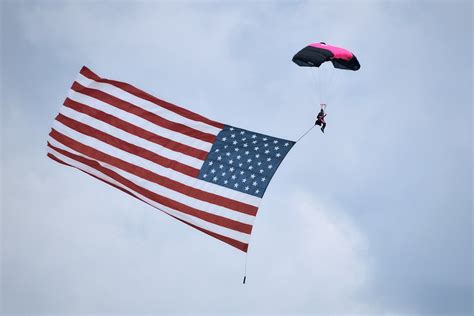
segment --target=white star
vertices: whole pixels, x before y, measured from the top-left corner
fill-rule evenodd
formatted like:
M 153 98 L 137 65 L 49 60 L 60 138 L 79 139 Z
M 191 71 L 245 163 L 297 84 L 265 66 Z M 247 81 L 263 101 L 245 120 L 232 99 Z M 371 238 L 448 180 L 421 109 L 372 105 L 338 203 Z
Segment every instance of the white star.
M 257 189 L 255 192 L 257 194 L 261 191 Z
M 267 158 L 267 161 L 271 161 L 271 158 Z
M 265 137 L 264 136 L 263 141 L 266 141 L 268 139 Z
M 268 167 L 269 169 L 273 169 L 271 168 L 274 166 L 270 165 Z
M 260 148 L 258 147 L 253 148 L 256 150 L 257 150 Z
M 258 137 L 254 134 L 250 137 L 254 138 Z
M 247 187 L 246 185 L 245 190 L 248 191 L 249 189 L 248 185 Z
M 276 157 L 280 157 L 281 155 L 282 154 L 278 153 L 277 152 Z
M 213 161 L 209 161 L 209 166 L 212 166 L 213 165 Z
M 267 179 L 264 177 L 262 178 L 261 179 L 262 183 L 263 182 Z
M 259 167 L 261 164 L 260 160 L 257 164 Z
M 204 173 L 203 178 L 206 178 L 207 176 L 207 174 L 205 174 Z
M 248 147 L 248 144 L 246 143 L 245 142 L 243 146 L 245 147 Z
M 256 154 L 255 157 L 258 158 L 261 156 L 258 154 Z
M 255 140 L 251 142 L 254 144 L 256 144 L 258 142 Z
M 222 160 L 222 158 L 223 157 L 219 156 L 218 155 L 217 160 L 221 161 L 219 160 Z
M 285 146 L 289 146 L 289 143 L 287 142 L 283 145 Z
M 221 169 L 223 169 L 224 166 L 222 164 L 218 167 Z
M 268 143 L 266 143 L 265 142 L 264 147 L 268 147 Z
M 229 160 L 229 164 L 233 164 L 233 160 L 231 160 L 233 159 Z
M 273 143 L 276 144 L 278 143 L 278 140 L 274 140 Z
M 219 152 L 219 149 L 215 149 L 215 152 Z
M 231 155 L 229 151 L 228 153 L 227 151 L 226 156 L 230 156 Z
M 255 180 L 252 184 L 253 184 L 254 187 L 255 185 L 256 187 L 257 183 Z
M 242 157 L 239 155 L 235 158 L 240 159 Z
M 226 172 L 222 172 L 222 176 L 225 176 L 226 174 Z
M 263 173 L 265 171 L 262 169 L 260 169 L 260 173 Z
M 269 152 L 269 150 L 265 150 L 265 154 L 268 154 Z
M 249 158 L 250 159 L 247 159 L 248 164 L 249 163 L 253 160 Z
M 234 175 L 233 174 L 231 178 L 234 180 L 236 179 L 236 176 Z
M 215 178 L 214 176 L 213 181 L 216 182 L 218 178 L 216 176 Z
M 234 140 L 233 143 L 233 145 L 236 145 L 238 142 Z
M 216 171 L 217 170 L 213 169 L 212 168 L 211 173 L 215 173 Z
M 238 187 L 238 183 L 235 183 L 234 186 L 235 187 L 237 188 Z
M 233 134 L 232 133 L 231 138 L 235 138 L 235 134 Z
M 232 166 L 229 170 L 231 171 L 229 172 L 233 172 L 235 170 Z
M 233 151 L 239 151 L 239 148 L 237 147 L 233 149 L 235 150 Z
M 224 184 L 227 184 L 228 182 L 228 180 L 226 180 L 225 179 Z
M 242 131 L 240 133 L 241 135 L 245 135 L 243 134 L 246 132 Z
M 239 167 L 242 167 L 243 163 L 239 163 Z
M 248 138 L 245 137 L 240 140 L 244 141 Z
M 235 129 L 232 127 L 230 127 L 229 130 L 232 131 Z
M 247 168 L 250 170 L 254 169 L 253 168 L 253 166 L 251 165 Z
M 228 146 L 229 145 L 225 145 L 224 148 L 227 148 Z
M 251 177 L 252 179 L 255 178 L 255 174 L 252 174 Z
M 277 151 L 279 150 L 279 147 L 277 146 L 273 148 Z
M 223 137 L 222 140 L 223 141 L 225 142 L 227 138 L 225 137 Z
M 244 171 L 240 171 L 240 175 L 243 175 L 244 173 Z
M 242 181 L 244 184 L 247 180 L 244 178 L 243 180 L 242 178 Z

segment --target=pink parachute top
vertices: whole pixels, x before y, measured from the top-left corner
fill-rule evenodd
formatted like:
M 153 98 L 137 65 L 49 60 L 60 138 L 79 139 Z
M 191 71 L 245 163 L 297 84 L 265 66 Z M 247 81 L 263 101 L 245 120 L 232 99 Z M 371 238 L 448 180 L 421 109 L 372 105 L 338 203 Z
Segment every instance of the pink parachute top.
M 346 60 L 349 61 L 353 56 L 353 54 L 345 49 L 338 47 L 329 45 L 322 43 L 313 43 L 308 46 L 325 49 L 331 51 L 331 52 L 334 56 L 333 58 Z

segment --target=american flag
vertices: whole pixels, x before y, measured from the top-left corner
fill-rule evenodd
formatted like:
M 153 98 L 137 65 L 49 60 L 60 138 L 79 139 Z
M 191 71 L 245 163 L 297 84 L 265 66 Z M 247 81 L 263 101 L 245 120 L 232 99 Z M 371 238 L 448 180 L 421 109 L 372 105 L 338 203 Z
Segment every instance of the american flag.
M 141 200 L 171 216 L 201 231 L 241 250 L 247 252 L 250 235 L 260 202 L 270 181 L 281 162 L 295 142 L 235 127 L 217 122 L 155 97 L 126 83 L 102 78 L 83 66 L 53 124 L 47 143 L 48 156 L 58 162 L 81 170 Z

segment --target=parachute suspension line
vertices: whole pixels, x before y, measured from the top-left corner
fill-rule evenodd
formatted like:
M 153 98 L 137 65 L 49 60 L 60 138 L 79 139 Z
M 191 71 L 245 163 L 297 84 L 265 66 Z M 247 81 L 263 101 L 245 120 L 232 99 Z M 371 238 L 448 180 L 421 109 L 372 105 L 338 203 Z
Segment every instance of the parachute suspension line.
M 320 69 L 318 69 L 322 71 L 317 71 L 316 74 L 318 78 L 319 90 L 319 104 L 322 103 L 325 98 L 324 83 L 325 75 L 324 70 L 320 65 Z
M 326 85 L 327 89 L 326 96 L 327 99 L 326 102 L 329 102 L 334 99 L 334 97 L 336 94 L 337 77 L 339 72 L 338 71 L 334 71 L 334 69 L 331 69 L 331 70 L 327 76 L 327 81 Z
M 322 82 L 321 78 L 322 78 L 321 74 L 319 72 L 315 72 L 315 74 L 317 82 L 317 87 L 318 91 L 317 93 L 318 99 L 318 103 L 321 103 L 321 101 L 323 97 L 322 88 Z
M 314 83 L 314 88 L 316 91 L 316 93 L 311 93 L 312 99 L 311 97 L 313 103 L 315 103 L 314 107 L 316 110 L 318 106 L 322 101 L 323 97 L 322 86 L 322 76 L 320 72 L 315 71 L 311 71 L 311 76 L 312 80 Z
M 312 130 L 316 125 L 314 125 L 306 131 L 303 135 L 299 137 L 297 141 L 296 140 L 295 144 L 297 143 Z

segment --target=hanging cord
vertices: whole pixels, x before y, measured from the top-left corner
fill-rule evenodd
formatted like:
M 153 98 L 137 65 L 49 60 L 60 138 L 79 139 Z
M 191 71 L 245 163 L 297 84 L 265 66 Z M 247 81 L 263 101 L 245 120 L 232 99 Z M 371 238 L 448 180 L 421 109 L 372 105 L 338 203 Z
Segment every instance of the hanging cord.
M 246 252 L 245 257 L 245 266 L 244 271 L 243 284 L 247 283 L 246 282 L 246 278 L 247 264 L 248 252 Z
M 316 125 L 314 125 L 306 131 L 303 135 L 299 137 L 297 141 L 294 143 L 297 143 L 312 130 Z

